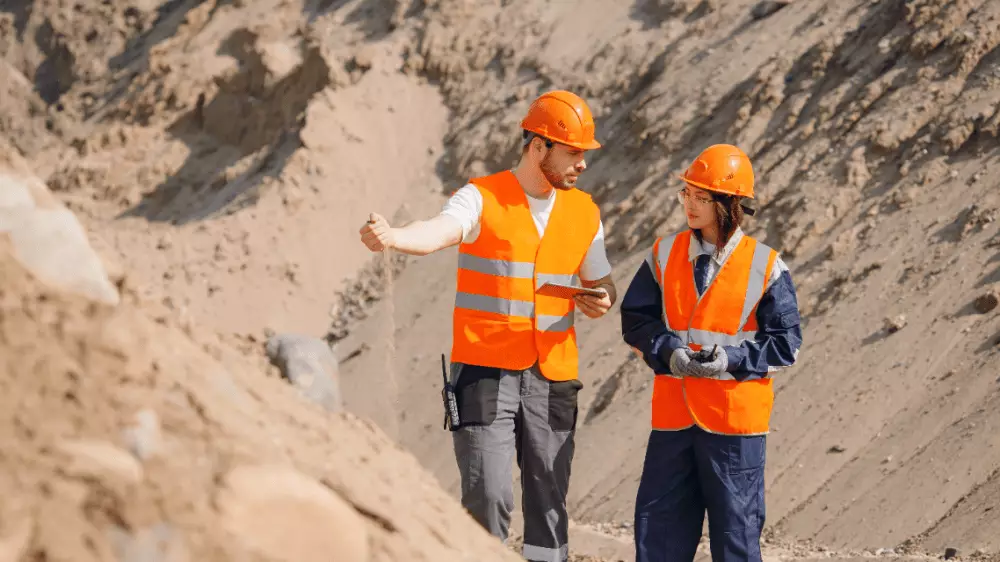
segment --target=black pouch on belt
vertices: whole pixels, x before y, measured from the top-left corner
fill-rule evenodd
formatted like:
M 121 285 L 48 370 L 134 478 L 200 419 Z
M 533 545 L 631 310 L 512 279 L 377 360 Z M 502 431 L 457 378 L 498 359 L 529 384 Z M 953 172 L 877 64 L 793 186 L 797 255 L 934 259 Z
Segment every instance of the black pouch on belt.
M 503 376 L 503 370 L 495 367 L 458 363 L 455 370 L 454 387 L 458 410 L 462 427 L 479 426 L 489 426 L 494 422 L 498 414 L 500 382 Z
M 442 396 L 445 412 L 443 428 L 455 431 L 460 427 L 461 423 L 459 415 L 457 400 L 454 389 L 448 378 L 447 368 L 447 364 L 444 353 L 441 355 L 443 382 Z

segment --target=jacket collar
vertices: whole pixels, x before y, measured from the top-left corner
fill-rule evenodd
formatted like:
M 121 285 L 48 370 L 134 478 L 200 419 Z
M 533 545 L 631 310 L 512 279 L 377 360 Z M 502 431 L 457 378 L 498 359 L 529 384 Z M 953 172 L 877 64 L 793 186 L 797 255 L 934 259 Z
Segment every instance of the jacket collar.
M 701 242 L 693 232 L 690 238 L 689 249 L 689 261 L 693 262 L 701 255 L 706 254 L 711 255 L 714 262 L 720 266 L 725 262 L 735 249 L 744 235 L 742 228 L 738 227 L 721 251 L 707 251 L 703 246 Z

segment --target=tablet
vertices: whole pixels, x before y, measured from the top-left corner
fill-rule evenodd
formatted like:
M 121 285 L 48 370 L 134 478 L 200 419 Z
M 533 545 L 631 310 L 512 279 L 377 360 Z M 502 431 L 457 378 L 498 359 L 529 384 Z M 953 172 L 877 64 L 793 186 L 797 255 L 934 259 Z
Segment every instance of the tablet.
M 569 299 L 579 294 L 591 295 L 600 298 L 606 294 L 604 290 L 600 289 L 594 289 L 577 286 L 558 284 L 547 282 L 537 289 L 536 293 L 545 296 Z

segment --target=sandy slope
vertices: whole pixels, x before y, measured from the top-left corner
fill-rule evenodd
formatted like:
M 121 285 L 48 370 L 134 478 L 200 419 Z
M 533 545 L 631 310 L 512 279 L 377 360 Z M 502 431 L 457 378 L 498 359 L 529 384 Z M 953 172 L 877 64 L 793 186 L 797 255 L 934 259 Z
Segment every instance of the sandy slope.
M 37 254 L 53 252 L 52 246 L 15 247 L 6 235 L 0 241 L 0 449 L 0 559 L 69 561 L 306 560 L 475 560 L 517 560 L 513 554 L 482 530 L 415 460 L 369 422 L 350 414 L 329 414 L 283 382 L 242 343 L 193 326 L 159 303 L 143 301 L 128 282 L 117 284 L 123 295 L 118 304 L 107 304 L 47 288 L 21 265 Z
M 439 354 L 448 351 L 455 251 L 405 261 L 388 308 L 373 263 L 355 237 L 370 210 L 403 219 L 428 215 L 468 177 L 511 165 L 516 145 L 518 116 L 537 93 L 553 87 L 573 88 L 592 100 L 604 149 L 594 154 L 581 183 L 601 204 L 620 291 L 656 236 L 681 228 L 674 176 L 697 151 L 714 141 L 736 142 L 750 152 L 758 170 L 760 215 L 747 230 L 782 251 L 798 284 L 807 340 L 798 366 L 782 374 L 769 451 L 769 531 L 786 541 L 811 540 L 843 551 L 896 547 L 901 552 L 1000 551 L 998 521 L 997 359 L 1000 322 L 995 309 L 979 313 L 972 302 L 1000 282 L 999 232 L 1000 4 L 991 0 L 797 1 L 759 21 L 751 17 L 754 1 L 639 0 L 635 3 L 418 1 L 180 0 L 86 5 L 50 0 L 0 4 L 0 131 L 88 227 L 96 250 L 127 273 L 136 290 L 185 319 L 223 333 L 259 336 L 264 327 L 322 334 L 332 319 L 349 409 L 395 435 L 454 494 L 457 477 L 448 434 L 440 430 Z M 615 311 L 601 321 L 580 321 L 586 388 L 570 504 L 578 522 L 628 521 L 648 427 L 649 372 L 623 347 Z M 906 326 L 888 334 L 883 320 L 901 315 Z M 345 295 L 334 294 L 357 274 Z
M 361 248 L 346 244 L 374 205 L 390 216 L 406 202 L 413 208 L 428 193 L 439 189 L 434 172 L 435 154 L 440 153 L 447 113 L 436 90 L 400 74 L 400 46 L 388 43 L 369 49 L 359 49 L 365 31 L 348 25 L 302 34 L 298 22 L 316 14 L 307 6 L 273 0 L 247 4 L 171 2 L 141 14 L 142 31 L 132 30 L 131 46 L 118 54 L 111 43 L 108 74 L 79 76 L 60 100 L 65 111 L 48 110 L 69 122 L 64 139 L 75 148 L 58 160 L 42 158 L 36 168 L 94 231 L 95 245 L 112 260 L 124 262 L 150 294 L 169 299 L 170 306 L 192 312 L 202 323 L 228 332 L 259 333 L 265 328 L 323 333 L 334 292 L 368 257 Z M 25 33 L 41 34 L 47 24 L 60 26 L 70 50 L 79 46 L 79 58 L 93 54 L 91 41 L 74 42 L 74 27 L 92 25 L 101 40 L 126 32 L 88 13 L 64 21 L 66 11 L 41 1 L 32 6 Z M 43 63 L 34 71 L 36 83 L 42 79 Z M 19 140 L 24 124 L 10 135 Z M 128 13 L 125 5 L 107 8 Z

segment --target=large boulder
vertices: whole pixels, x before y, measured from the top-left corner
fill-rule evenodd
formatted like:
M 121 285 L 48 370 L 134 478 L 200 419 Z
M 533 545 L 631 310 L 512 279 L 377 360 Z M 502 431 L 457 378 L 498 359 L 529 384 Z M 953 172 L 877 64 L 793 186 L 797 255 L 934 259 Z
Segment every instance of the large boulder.
M 115 305 L 119 302 L 119 293 L 109 278 L 102 262 L 91 246 L 86 233 L 74 214 L 63 206 L 51 193 L 43 182 L 29 171 L 23 161 L 11 147 L 0 144 L 0 234 L 6 234 L 13 246 L 12 253 L 20 263 L 42 282 L 53 288 L 78 294 L 99 302 Z
M 266 342 L 266 352 L 272 364 L 279 368 L 283 377 L 290 381 L 307 398 L 321 405 L 329 411 L 336 412 L 342 409 L 342 398 L 338 382 L 338 364 L 328 344 L 317 338 L 296 334 L 274 334 Z

